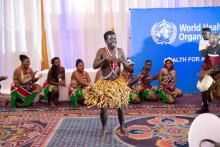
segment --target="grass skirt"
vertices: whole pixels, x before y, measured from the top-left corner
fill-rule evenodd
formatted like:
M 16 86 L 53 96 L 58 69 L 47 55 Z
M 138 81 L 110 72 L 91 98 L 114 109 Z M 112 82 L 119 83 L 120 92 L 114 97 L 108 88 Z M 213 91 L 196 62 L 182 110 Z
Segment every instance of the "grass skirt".
M 84 94 L 85 100 L 85 104 L 91 107 L 92 106 L 104 107 L 111 108 L 128 107 L 130 89 L 129 88 L 126 84 L 124 80 L 120 78 L 117 79 L 113 81 L 111 80 L 100 80 L 98 81 L 92 86 L 88 89 L 85 90 L 85 96 Z

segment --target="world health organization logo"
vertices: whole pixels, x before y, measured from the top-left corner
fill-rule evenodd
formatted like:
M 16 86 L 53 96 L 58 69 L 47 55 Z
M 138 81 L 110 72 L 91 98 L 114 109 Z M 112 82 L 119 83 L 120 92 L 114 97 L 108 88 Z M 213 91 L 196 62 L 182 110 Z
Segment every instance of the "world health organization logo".
M 151 33 L 152 38 L 156 44 L 160 44 L 161 45 L 166 44 L 164 45 L 171 44 L 175 41 L 177 34 L 177 28 L 174 23 L 170 22 L 169 22 L 164 19 L 164 20 L 160 21 L 162 22 L 156 23 L 152 26 Z

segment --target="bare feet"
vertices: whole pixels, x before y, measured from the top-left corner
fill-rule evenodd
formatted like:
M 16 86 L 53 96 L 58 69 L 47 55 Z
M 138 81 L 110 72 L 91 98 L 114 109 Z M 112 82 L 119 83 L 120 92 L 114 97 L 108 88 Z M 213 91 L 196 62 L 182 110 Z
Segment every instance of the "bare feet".
M 104 137 L 108 132 L 104 129 L 102 129 L 100 133 L 100 137 Z
M 43 95 L 39 95 L 39 101 L 37 102 L 42 102 L 40 101 L 45 98 L 44 97 Z
M 50 104 L 51 109 L 53 110 L 57 107 L 56 106 L 52 101 Z
M 16 102 L 18 108 L 23 108 L 24 107 L 23 103 Z
M 10 101 L 7 99 L 5 103 L 6 108 L 7 107 L 10 106 Z
M 128 134 L 129 133 L 125 130 L 127 129 L 121 128 L 120 131 L 121 135 L 127 136 Z
M 57 96 L 54 100 L 54 104 L 57 106 L 59 104 Z

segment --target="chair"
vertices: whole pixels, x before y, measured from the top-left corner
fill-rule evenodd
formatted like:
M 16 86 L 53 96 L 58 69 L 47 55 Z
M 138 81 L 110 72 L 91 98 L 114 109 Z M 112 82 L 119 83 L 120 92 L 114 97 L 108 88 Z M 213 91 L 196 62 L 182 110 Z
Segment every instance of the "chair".
M 211 143 L 207 141 L 203 141 L 205 139 L 207 139 L 211 140 L 215 142 L 220 142 L 220 118 L 217 116 L 213 114 L 208 113 L 204 113 L 196 117 L 192 123 L 190 127 L 189 133 L 188 136 L 189 147 L 200 147 L 200 143 L 202 140 L 201 146 L 202 147 L 213 147 L 215 146 Z

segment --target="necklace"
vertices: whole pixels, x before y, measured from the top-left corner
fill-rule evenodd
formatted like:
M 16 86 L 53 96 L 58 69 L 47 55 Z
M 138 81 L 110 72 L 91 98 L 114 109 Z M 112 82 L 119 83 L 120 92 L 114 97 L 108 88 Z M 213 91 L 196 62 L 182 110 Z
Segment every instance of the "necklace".
M 118 68 L 119 68 L 119 67 L 118 63 L 115 63 L 111 61 L 108 61 L 109 65 L 110 65 L 111 71 L 108 75 L 103 77 L 102 75 L 101 78 L 103 79 L 107 79 L 112 75 L 116 76 L 117 77 L 119 76 L 115 73 L 115 69 Z M 112 55 L 108 48 L 105 48 L 108 55 L 112 56 Z M 118 56 L 118 52 L 117 48 L 115 48 L 116 54 L 116 59 Z

